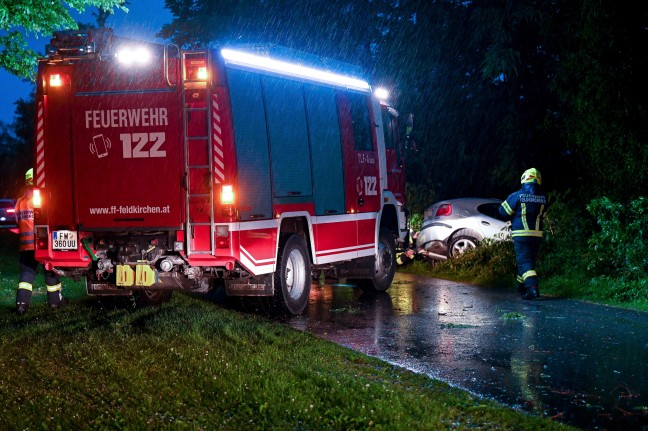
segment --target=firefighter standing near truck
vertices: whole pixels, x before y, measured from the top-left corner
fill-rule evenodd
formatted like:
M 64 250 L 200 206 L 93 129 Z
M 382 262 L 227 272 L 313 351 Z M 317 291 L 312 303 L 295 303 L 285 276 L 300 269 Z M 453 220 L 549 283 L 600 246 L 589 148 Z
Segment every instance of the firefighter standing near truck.
M 33 169 L 29 169 L 26 173 L 25 178 L 26 182 L 22 196 L 17 200 L 15 214 L 19 231 L 19 238 L 20 250 L 19 255 L 20 275 L 16 298 L 16 311 L 20 314 L 26 313 L 30 304 L 34 280 L 37 272 L 38 264 L 34 256 L 35 245 L 34 224 L 33 193 L 32 187 L 33 183 Z M 54 271 L 45 270 L 45 282 L 47 289 L 48 306 L 55 308 L 66 305 L 68 301 L 62 297 L 60 278 Z
M 534 168 L 526 170 L 521 177 L 521 189 L 511 194 L 500 206 L 499 213 L 505 220 L 511 220 L 511 227 L 517 266 L 517 276 L 518 290 L 524 299 L 532 300 L 540 296 L 538 285 L 538 276 L 536 270 L 536 262 L 543 235 L 543 220 L 547 205 L 547 198 L 540 188 L 542 180 L 540 172 Z

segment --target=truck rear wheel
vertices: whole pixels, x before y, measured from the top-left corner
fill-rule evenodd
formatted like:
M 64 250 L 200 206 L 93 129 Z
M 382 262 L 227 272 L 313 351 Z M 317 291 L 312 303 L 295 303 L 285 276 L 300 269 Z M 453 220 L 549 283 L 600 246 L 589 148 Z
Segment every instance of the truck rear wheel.
M 375 274 L 373 278 L 364 280 L 359 280 L 360 287 L 365 290 L 386 291 L 390 286 L 394 277 L 396 266 L 396 256 L 395 241 L 390 231 L 386 229 L 381 229 L 379 233 L 378 250 Z
M 138 306 L 146 307 L 151 306 L 158 306 L 166 302 L 170 301 L 173 293 L 171 290 L 141 290 L 135 292 L 136 302 Z
M 282 311 L 286 311 L 294 315 L 302 313 L 308 303 L 311 284 L 311 264 L 305 241 L 298 235 L 293 234 L 288 237 L 280 247 L 278 259 L 278 266 L 274 276 L 274 284 L 275 288 L 274 299 L 275 306 Z

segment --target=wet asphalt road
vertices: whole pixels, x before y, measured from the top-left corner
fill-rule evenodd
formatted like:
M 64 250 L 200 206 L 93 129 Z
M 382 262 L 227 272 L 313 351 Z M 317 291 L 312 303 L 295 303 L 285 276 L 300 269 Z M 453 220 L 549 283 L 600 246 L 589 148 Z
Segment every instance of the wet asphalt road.
M 308 311 L 287 321 L 289 325 L 347 347 L 446 382 L 476 394 L 528 412 L 549 417 L 586 429 L 597 430 L 648 430 L 648 314 L 570 300 L 547 297 L 532 301 L 521 300 L 512 289 L 483 288 L 441 280 L 398 273 L 388 292 L 368 295 L 351 285 L 339 284 L 333 286 L 313 283 Z

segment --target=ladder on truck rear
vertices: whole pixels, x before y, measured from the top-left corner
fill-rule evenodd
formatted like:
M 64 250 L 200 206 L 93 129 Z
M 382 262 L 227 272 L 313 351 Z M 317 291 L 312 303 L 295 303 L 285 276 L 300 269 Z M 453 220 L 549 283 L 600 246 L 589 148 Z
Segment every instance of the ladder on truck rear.
M 186 219 L 186 233 L 187 255 L 196 254 L 215 254 L 214 231 L 215 231 L 212 170 L 213 166 L 213 157 L 211 143 L 211 122 L 209 117 L 211 96 L 210 92 L 209 51 L 183 52 L 181 53 L 182 84 L 183 137 L 184 143 L 185 177 L 186 193 L 185 197 Z

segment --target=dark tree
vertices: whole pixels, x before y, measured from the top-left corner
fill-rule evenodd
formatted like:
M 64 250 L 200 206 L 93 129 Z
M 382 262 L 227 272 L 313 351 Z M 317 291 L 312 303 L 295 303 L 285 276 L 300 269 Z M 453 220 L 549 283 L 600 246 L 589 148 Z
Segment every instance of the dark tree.
M 31 0 L 3 0 L 0 4 L 0 66 L 20 77 L 33 78 L 38 54 L 33 50 L 28 48 L 26 39 L 30 36 L 50 36 L 57 30 L 76 29 L 77 25 L 70 13 L 71 8 L 82 11 L 89 6 L 96 6 L 106 10 L 111 10 L 116 7 L 126 10 L 123 6 L 123 0 L 54 0 L 44 3 Z
M 474 195 L 504 197 L 518 184 L 520 172 L 532 166 L 542 170 L 548 190 L 571 191 L 581 205 L 594 196 L 606 194 L 621 200 L 646 193 L 648 146 L 646 142 L 646 96 L 642 79 L 646 76 L 648 15 L 646 2 L 620 3 L 609 0 L 540 0 L 529 2 L 506 0 L 478 0 L 473 2 L 404 0 L 396 2 L 386 0 L 278 1 L 249 0 L 245 1 L 169 0 L 165 2 L 176 18 L 159 33 L 185 46 L 219 43 L 254 42 L 274 43 L 360 65 L 371 82 L 390 88 L 396 106 L 416 117 L 417 153 L 408 148 L 407 163 L 408 200 L 413 211 L 420 211 L 436 199 Z
M 33 140 L 35 111 L 33 93 L 29 99 L 20 99 L 15 102 L 16 106 L 14 121 L 10 126 L 2 124 L 0 130 L 0 171 L 4 174 L 0 176 L 0 195 L 6 195 L 2 197 L 16 198 L 24 182 L 24 172 L 33 165 Z

